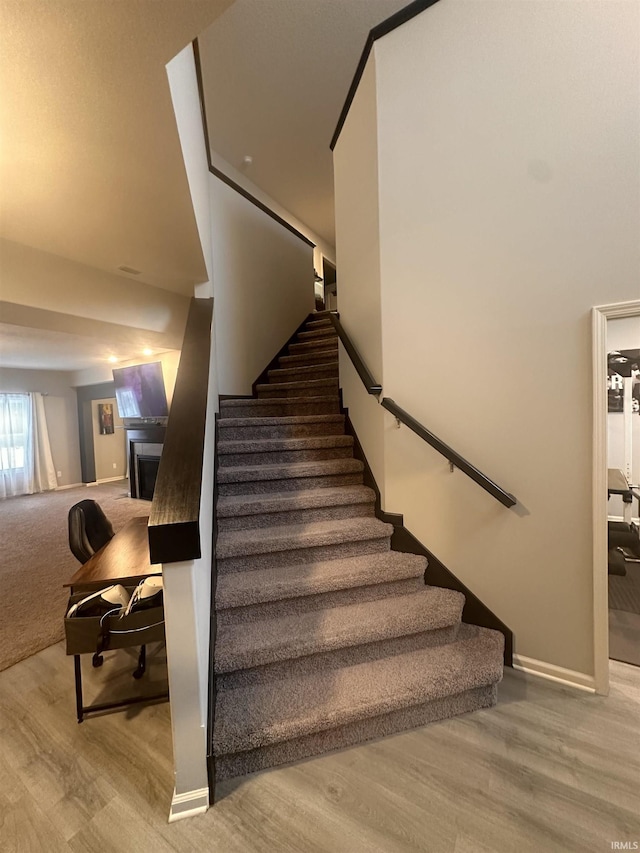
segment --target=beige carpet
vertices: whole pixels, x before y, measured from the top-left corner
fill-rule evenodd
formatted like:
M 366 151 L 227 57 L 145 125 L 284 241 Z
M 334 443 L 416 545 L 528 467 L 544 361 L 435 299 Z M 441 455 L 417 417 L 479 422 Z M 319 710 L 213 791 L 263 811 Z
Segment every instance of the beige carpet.
M 69 508 L 82 499 L 94 499 L 100 504 L 117 532 L 131 517 L 149 514 L 150 502 L 130 499 L 127 494 L 128 482 L 124 480 L 113 483 L 10 498 L 0 500 L 0 596 L 2 610 L 0 625 L 0 671 L 62 639 L 63 635 L 63 620 L 69 592 L 62 586 L 79 567 L 68 546 L 67 516 Z

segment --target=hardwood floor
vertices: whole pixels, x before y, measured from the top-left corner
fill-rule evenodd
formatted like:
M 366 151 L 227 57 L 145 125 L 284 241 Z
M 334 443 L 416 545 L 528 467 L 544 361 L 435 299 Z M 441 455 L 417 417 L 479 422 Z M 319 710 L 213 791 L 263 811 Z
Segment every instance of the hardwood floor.
M 75 722 L 72 661 L 58 644 L 0 673 L 0 849 L 5 853 L 65 852 L 162 853 L 166 851 L 219 851 L 223 853 L 403 853 L 408 850 L 435 853 L 564 853 L 612 850 L 612 842 L 640 842 L 640 669 L 612 661 L 612 693 L 607 699 L 571 690 L 508 670 L 497 707 L 291 766 L 219 785 L 217 805 L 205 815 L 172 824 L 166 823 L 173 786 L 169 705 L 161 704 L 90 718 L 80 726 Z M 109 657 L 101 670 L 87 671 L 95 694 L 119 678 L 129 691 L 134 660 L 123 651 L 117 660 Z M 163 677 L 161 660 L 152 662 L 151 679 Z

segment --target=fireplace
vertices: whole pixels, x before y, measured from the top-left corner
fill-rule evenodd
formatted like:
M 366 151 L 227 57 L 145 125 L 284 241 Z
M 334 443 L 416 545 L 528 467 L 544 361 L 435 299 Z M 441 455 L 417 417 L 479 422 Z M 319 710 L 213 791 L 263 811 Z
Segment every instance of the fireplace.
M 137 426 L 125 426 L 127 433 L 129 448 L 129 476 L 131 497 L 148 500 L 152 500 L 155 483 L 165 435 L 165 428 L 160 426 Z
M 153 498 L 153 494 L 160 461 L 160 456 L 153 456 L 137 455 L 137 493 L 138 498 L 151 501 Z

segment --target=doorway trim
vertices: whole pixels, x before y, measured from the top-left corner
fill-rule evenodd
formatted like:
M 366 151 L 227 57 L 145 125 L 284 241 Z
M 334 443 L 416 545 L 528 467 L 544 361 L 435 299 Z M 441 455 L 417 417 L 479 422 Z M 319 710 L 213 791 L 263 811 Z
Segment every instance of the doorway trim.
M 609 645 L 607 547 L 607 388 L 607 321 L 611 319 L 640 316 L 640 300 L 597 306 L 592 309 L 592 319 L 593 409 L 593 580 L 594 648 L 594 685 L 597 694 L 607 695 L 609 691 Z

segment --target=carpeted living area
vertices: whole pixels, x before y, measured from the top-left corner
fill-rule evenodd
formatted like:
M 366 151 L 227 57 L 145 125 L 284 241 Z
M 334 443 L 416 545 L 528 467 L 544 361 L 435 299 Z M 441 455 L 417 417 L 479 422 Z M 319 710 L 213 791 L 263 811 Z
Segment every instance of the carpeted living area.
M 375 492 L 363 485 L 363 463 L 353 457 L 353 438 L 345 433 L 345 418 L 340 413 L 338 382 L 338 340 L 329 317 L 313 314 L 265 383 L 257 385 L 257 398 L 221 400 L 218 449 L 216 633 L 215 659 L 216 693 L 212 750 L 217 781 L 336 749 L 495 704 L 503 665 L 504 637 L 498 632 L 461 623 L 464 595 L 451 590 L 424 586 L 425 557 L 389 550 L 393 527 L 374 517 Z
M 99 503 L 117 532 L 131 517 L 149 514 L 149 502 L 128 498 L 128 480 L 92 486 L 82 486 L 45 493 L 12 497 L 0 500 L 0 586 L 4 616 L 0 623 L 0 671 L 63 639 L 63 619 L 70 593 L 62 586 L 80 566 L 69 549 L 68 540 L 67 517 L 70 507 L 82 499 L 93 499 Z

